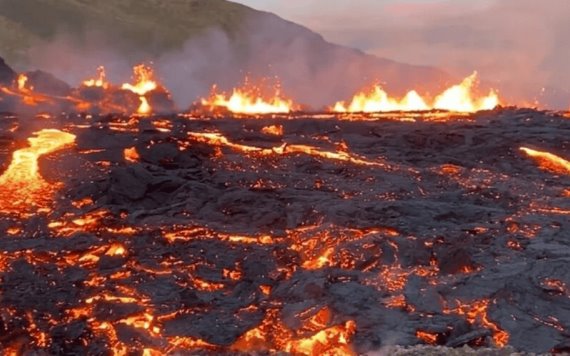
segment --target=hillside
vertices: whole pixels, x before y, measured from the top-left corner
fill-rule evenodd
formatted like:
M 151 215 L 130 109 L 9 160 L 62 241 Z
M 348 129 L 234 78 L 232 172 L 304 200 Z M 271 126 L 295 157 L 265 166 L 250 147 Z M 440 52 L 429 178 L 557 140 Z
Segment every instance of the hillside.
M 95 65 L 102 64 L 111 66 L 110 72 L 128 76 L 128 66 L 139 61 L 153 61 L 166 85 L 172 88 L 175 98 L 185 104 L 206 93 L 214 82 L 227 89 L 239 83 L 247 72 L 254 76 L 276 75 L 282 78 L 284 88 L 295 100 L 312 105 L 324 105 L 350 96 L 357 90 L 375 80 L 381 80 L 389 90 L 400 92 L 413 86 L 426 91 L 436 90 L 451 80 L 446 74 L 433 68 L 411 66 L 365 54 L 359 51 L 326 42 L 321 36 L 305 28 L 268 13 L 257 11 L 242 5 L 222 0 L 0 0 L 0 55 L 17 68 L 42 68 L 72 83 L 93 72 Z
M 188 38 L 197 34 L 207 28 L 218 26 L 230 33 L 239 26 L 245 16 L 253 11 L 244 6 L 221 0 L 198 1 L 194 0 L 95 0 L 0 0 L 0 48 L 8 59 L 12 60 L 15 56 L 23 54 L 29 45 L 33 45 L 34 41 L 49 41 L 64 33 L 80 40 L 87 32 L 95 30 L 106 36 L 117 46 L 127 52 L 134 48 L 157 54 L 167 50 L 181 46 Z

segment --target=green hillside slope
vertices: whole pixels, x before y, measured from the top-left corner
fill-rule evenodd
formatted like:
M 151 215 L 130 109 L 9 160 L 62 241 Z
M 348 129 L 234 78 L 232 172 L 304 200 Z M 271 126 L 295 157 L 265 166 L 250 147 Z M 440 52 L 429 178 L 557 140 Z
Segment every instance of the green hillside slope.
M 50 40 L 62 34 L 82 40 L 89 32 L 96 31 L 108 39 L 111 44 L 127 53 L 134 49 L 152 54 L 157 54 L 180 46 L 190 38 L 209 28 L 221 28 L 230 36 L 236 36 L 246 16 L 253 15 L 255 11 L 244 6 L 223 0 L 40 0 L 0 0 L 0 52 L 10 61 L 21 59 L 26 50 L 38 40 Z

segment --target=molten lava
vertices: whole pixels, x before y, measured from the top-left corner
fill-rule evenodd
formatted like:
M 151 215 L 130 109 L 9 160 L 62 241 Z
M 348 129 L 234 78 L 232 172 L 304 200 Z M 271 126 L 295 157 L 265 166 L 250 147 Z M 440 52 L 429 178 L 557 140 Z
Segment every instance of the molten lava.
M 438 338 L 438 334 L 428 332 L 424 331 L 417 331 L 416 333 L 416 337 L 421 340 L 427 344 L 432 345 L 436 345 L 437 343 Z
M 262 128 L 262 133 L 266 134 L 267 135 L 282 136 L 284 132 L 283 130 L 283 126 L 281 125 L 270 125 L 272 126 L 267 126 Z
M 438 96 L 431 104 L 427 104 L 428 101 L 420 96 L 417 92 L 413 90 L 407 93 L 405 97 L 400 100 L 393 98 L 378 85 L 368 92 L 362 92 L 356 95 L 348 106 L 343 102 L 337 102 L 332 111 L 341 113 L 350 112 L 363 112 L 367 113 L 378 112 L 405 111 L 425 111 L 434 109 L 469 113 L 484 110 L 489 110 L 493 109 L 499 105 L 500 101 L 496 92 L 492 90 L 486 97 L 478 98 L 474 98 L 473 90 L 477 82 L 477 72 L 466 78 L 459 84 L 451 87 Z
M 421 96 L 415 91 L 410 91 L 403 99 L 399 100 L 392 98 L 379 86 L 375 86 L 372 91 L 368 93 L 364 92 L 357 94 L 353 99 L 349 106 L 345 107 L 345 103 L 339 102 L 335 105 L 334 110 L 336 112 L 379 112 L 402 111 L 426 111 L 430 109 Z
M 34 88 L 28 85 L 28 79 L 27 75 L 23 74 L 19 74 L 17 80 L 17 85 L 18 93 L 21 97 L 24 104 L 31 106 L 34 106 L 43 101 L 45 101 L 38 95 L 34 95 Z
M 218 94 L 216 85 L 212 88 L 212 92 L 210 98 L 201 100 L 201 104 L 213 111 L 222 108 L 234 113 L 243 114 L 262 114 L 289 113 L 295 109 L 295 107 L 292 101 L 283 97 L 279 85 L 275 85 L 272 95 L 266 96 L 262 95 L 262 90 L 258 87 L 249 85 L 246 79 L 246 84 L 241 88 L 234 89 L 232 95 L 228 97 L 226 94 Z
M 5 213 L 18 212 L 31 206 L 36 206 L 42 208 L 46 208 L 53 192 L 54 186 L 44 180 L 39 171 L 38 159 L 41 156 L 49 154 L 65 148 L 75 142 L 75 136 L 71 134 L 57 130 L 46 129 L 35 133 L 36 136 L 28 139 L 29 147 L 15 151 L 12 158 L 12 162 L 0 178 L 0 183 L 3 193 L 0 199 L 0 211 Z
M 234 343 L 232 349 L 239 352 L 246 352 L 257 351 L 274 353 L 277 352 L 285 352 L 289 354 L 296 355 L 316 356 L 319 355 L 335 355 L 344 356 L 355 355 L 349 344 L 352 337 L 356 330 L 356 325 L 354 321 L 348 321 L 343 324 L 327 327 L 327 320 L 321 320 L 324 313 L 328 313 L 328 309 L 326 308 L 317 313 L 315 316 L 305 321 L 302 329 L 306 329 L 312 336 L 299 337 L 282 322 L 278 310 L 268 310 L 265 318 L 258 327 L 250 330 Z
M 27 87 L 28 77 L 24 74 L 19 74 L 17 79 L 17 83 L 18 91 L 23 92 L 25 92 L 33 89 L 30 88 L 29 90 Z
M 217 133 L 191 133 L 188 135 L 200 142 L 206 143 L 218 147 L 228 147 L 237 151 L 247 154 L 262 156 L 283 156 L 293 154 L 305 154 L 316 157 L 337 161 L 349 162 L 357 165 L 382 167 L 385 165 L 380 162 L 370 161 L 347 152 L 340 150 L 335 152 L 331 151 L 325 151 L 313 146 L 297 144 L 284 144 L 281 146 L 269 148 L 263 148 L 230 142 L 224 135 Z
M 18 97 L 22 103 L 28 106 L 35 106 L 41 103 L 52 103 L 50 98 L 48 96 L 38 93 L 34 92 L 34 88 L 29 85 L 29 77 L 25 74 L 19 74 L 11 87 L 0 86 L 0 92 L 13 97 Z
M 469 304 L 465 304 L 457 300 L 458 307 L 452 310 L 445 309 L 443 313 L 455 313 L 460 315 L 464 315 L 469 323 L 472 324 L 478 323 L 493 332 L 493 339 L 496 345 L 500 347 L 504 347 L 508 344 L 510 336 L 509 333 L 503 330 L 494 322 L 488 319 L 488 309 L 490 302 L 489 300 L 480 300 Z
M 477 99 L 473 98 L 473 90 L 477 82 L 477 72 L 474 72 L 472 75 L 464 79 L 460 84 L 453 86 L 445 91 L 435 99 L 433 107 L 435 109 L 459 112 L 474 112 L 484 110 L 491 110 L 498 106 L 500 103 L 497 93 L 492 89 L 487 96 Z
M 109 84 L 106 80 L 106 74 L 104 66 L 99 66 L 97 69 L 97 78 L 86 80 L 82 83 L 84 86 L 89 87 L 97 87 L 105 89 L 109 88 Z
M 134 84 L 127 83 L 123 84 L 121 88 L 132 92 L 138 95 L 141 103 L 137 111 L 140 114 L 148 114 L 153 110 L 147 99 L 145 95 L 150 92 L 157 89 L 158 85 L 154 78 L 154 74 L 153 69 L 149 67 L 141 64 L 134 67 L 133 70 L 134 74 L 133 78 L 134 80 Z
M 124 149 L 124 157 L 127 162 L 135 163 L 139 162 L 140 158 L 139 154 L 135 146 L 130 148 L 128 148 Z
M 521 147 L 520 150 L 526 153 L 530 157 L 537 161 L 539 167 L 545 170 L 558 174 L 566 175 L 570 175 L 570 162 L 560 157 L 548 152 L 534 150 L 526 147 Z

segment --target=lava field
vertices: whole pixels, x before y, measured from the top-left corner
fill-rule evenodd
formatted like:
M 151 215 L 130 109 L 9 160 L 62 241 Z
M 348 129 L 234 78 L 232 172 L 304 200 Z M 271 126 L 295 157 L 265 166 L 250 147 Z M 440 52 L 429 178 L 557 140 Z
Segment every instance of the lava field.
M 0 345 L 6 354 L 154 355 L 171 354 L 235 354 L 354 355 L 376 351 L 387 345 L 510 346 L 526 352 L 570 352 L 570 161 L 570 120 L 561 114 L 519 109 L 498 109 L 474 114 L 454 115 L 440 113 L 363 115 L 352 114 L 288 115 L 213 118 L 187 114 L 162 116 L 78 115 L 0 115 L 0 233 Z

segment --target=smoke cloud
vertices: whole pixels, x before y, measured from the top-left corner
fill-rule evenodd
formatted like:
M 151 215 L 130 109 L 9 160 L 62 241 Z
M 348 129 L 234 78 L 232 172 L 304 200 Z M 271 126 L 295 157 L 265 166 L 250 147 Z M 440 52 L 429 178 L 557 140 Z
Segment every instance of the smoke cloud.
M 132 66 L 141 62 L 152 63 L 159 80 L 171 91 L 178 106 L 183 109 L 202 97 L 208 96 L 213 84 L 227 91 L 242 83 L 247 75 L 254 82 L 264 77 L 279 77 L 284 94 L 302 104 L 318 109 L 350 97 L 364 86 L 380 80 L 387 89 L 401 95 L 413 86 L 425 91 L 435 91 L 454 81 L 445 72 L 432 68 L 406 65 L 369 55 L 357 50 L 331 44 L 315 33 L 271 14 L 257 15 L 246 18 L 237 34 L 229 34 L 223 30 L 214 28 L 190 39 L 180 48 L 153 56 L 143 52 L 121 51 L 120 39 L 109 39 L 95 29 L 90 30 L 81 40 L 63 33 L 54 40 L 33 46 L 29 53 L 27 66 L 45 70 L 75 86 L 88 77 L 94 76 L 97 66 L 102 65 L 106 66 L 109 81 L 121 83 L 129 80 Z
M 570 71 L 568 65 L 570 54 L 570 2 L 566 0 L 549 0 L 543 1 L 527 0 L 437 1 L 381 1 L 373 5 L 367 0 L 356 2 L 334 1 L 338 5 L 327 7 L 326 14 L 312 18 L 290 10 L 290 16 L 323 34 L 327 39 L 350 46 L 356 47 L 377 55 L 408 63 L 436 66 L 458 76 L 463 76 L 477 69 L 484 79 L 490 80 L 517 103 L 531 102 L 536 98 L 548 107 L 567 108 L 570 103 Z
M 570 23 L 566 20 L 570 12 L 570 3 L 566 0 L 550 0 L 543 2 L 531 0 L 507 0 L 407 2 L 382 2 L 382 11 L 363 11 L 379 7 L 368 0 L 357 2 L 334 2 L 319 16 L 307 15 L 300 20 L 324 34 L 325 38 L 362 49 L 379 57 L 356 50 L 331 44 L 315 33 L 271 14 L 252 16 L 245 20 L 238 33 L 229 34 L 222 29 L 213 28 L 188 40 L 182 47 L 154 56 L 142 51 L 121 51 L 121 39 L 105 37 L 97 28 L 89 30 L 80 41 L 64 32 L 53 41 L 36 45 L 30 50 L 28 63 L 29 67 L 45 69 L 73 85 L 94 74 L 97 66 L 105 64 L 110 81 L 121 83 L 130 79 L 132 65 L 142 62 L 152 62 L 159 78 L 172 93 L 181 110 L 208 94 L 213 84 L 227 91 L 243 82 L 244 78 L 279 77 L 285 93 L 297 102 L 318 108 L 346 99 L 365 86 L 378 81 L 397 96 L 412 88 L 432 94 L 477 69 L 487 85 L 499 88 L 503 97 L 513 104 L 534 104 L 537 99 L 546 108 L 567 108 L 570 101 L 570 71 L 566 62 L 570 55 Z M 303 7 L 316 6 L 316 1 L 308 0 Z M 390 58 L 413 66 L 403 64 L 382 58 Z M 439 70 L 421 65 L 428 65 L 444 69 Z

